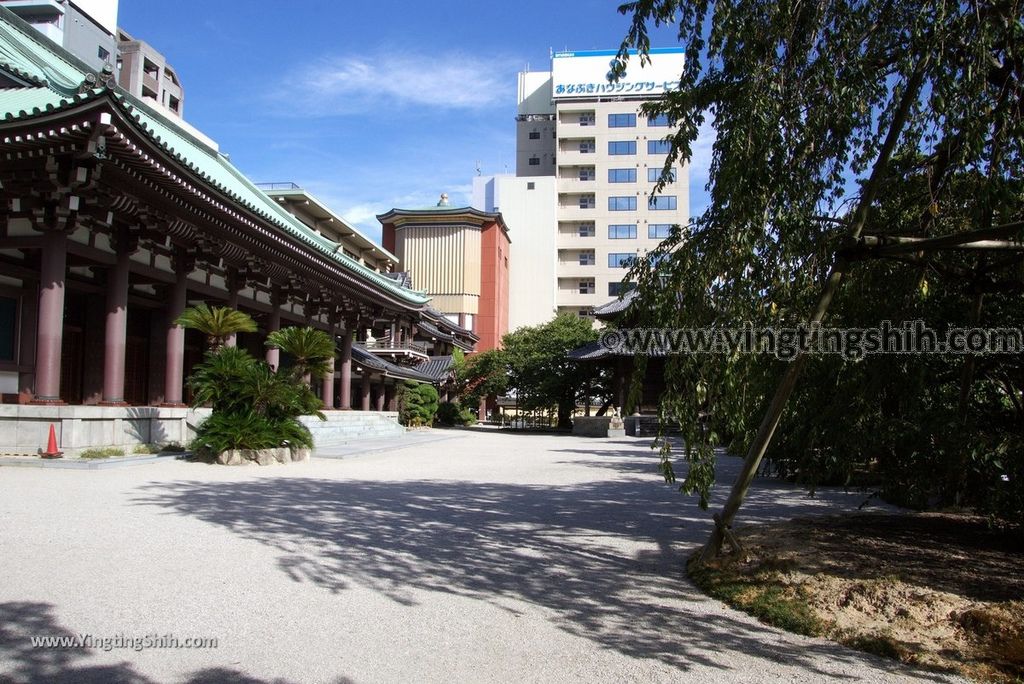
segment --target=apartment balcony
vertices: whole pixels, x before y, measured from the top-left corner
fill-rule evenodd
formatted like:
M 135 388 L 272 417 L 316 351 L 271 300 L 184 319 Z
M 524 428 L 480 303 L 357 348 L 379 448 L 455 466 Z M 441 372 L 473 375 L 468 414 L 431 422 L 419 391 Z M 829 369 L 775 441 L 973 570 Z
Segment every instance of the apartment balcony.
M 607 302 L 610 298 L 606 296 L 602 297 L 599 293 L 587 294 L 582 294 L 576 289 L 571 290 L 560 288 L 556 294 L 556 306 L 561 307 L 566 306 L 592 308 Z
M 561 260 L 557 262 L 557 269 L 556 274 L 558 278 L 592 278 L 596 275 L 597 268 L 596 264 L 580 264 L 578 258 L 574 260 Z
M 577 176 L 571 176 L 569 177 L 561 177 L 557 179 L 557 190 L 559 193 L 574 194 L 593 194 L 597 185 L 596 179 L 582 180 Z
M 559 231 L 556 238 L 556 248 L 561 249 L 584 249 L 592 246 L 596 244 L 595 236 L 581 236 L 577 229 L 571 232 L 565 231 Z
M 576 147 L 566 147 L 557 151 L 557 161 L 560 166 L 593 166 L 597 157 L 596 151 L 586 152 L 582 152 Z
M 567 204 L 558 206 L 558 221 L 593 221 L 598 212 L 597 207 L 582 208 L 577 204 Z

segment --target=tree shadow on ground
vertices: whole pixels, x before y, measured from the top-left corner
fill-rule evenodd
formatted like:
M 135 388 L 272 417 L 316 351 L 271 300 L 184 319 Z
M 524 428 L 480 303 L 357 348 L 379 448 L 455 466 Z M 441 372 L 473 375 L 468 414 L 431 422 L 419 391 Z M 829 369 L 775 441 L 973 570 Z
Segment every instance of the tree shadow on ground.
M 697 664 L 728 671 L 734 654 L 763 659 L 768 664 L 787 663 L 836 679 L 839 673 L 818 668 L 828 662 L 886 670 L 903 669 L 896 664 L 829 644 L 798 640 L 730 613 L 691 611 L 683 601 L 707 601 L 683 576 L 683 554 L 707 534 L 704 517 L 690 517 L 677 496 L 642 477 L 556 486 L 428 480 L 394 482 L 275 478 L 230 483 L 183 481 L 145 485 L 134 503 L 155 506 L 226 528 L 239 536 L 266 544 L 280 551 L 279 568 L 296 582 L 311 582 L 332 592 L 342 592 L 354 585 L 369 587 L 404 605 L 417 604 L 418 590 L 447 593 L 488 602 L 518 615 L 520 601 L 554 611 L 553 623 L 564 631 L 633 657 L 654 659 L 684 671 Z
M 87 661 L 102 651 L 97 648 L 45 646 L 35 646 L 31 637 L 78 638 L 79 634 L 61 625 L 55 615 L 55 608 L 52 604 L 39 602 L 0 602 L 0 681 L 4 684 L 128 684 L 157 684 L 156 680 L 144 676 L 129 662 L 110 664 L 92 664 Z M 264 680 L 229 667 L 211 667 L 196 671 L 182 680 L 186 684 L 291 684 L 286 679 Z M 339 678 L 335 684 L 345 684 L 351 680 Z

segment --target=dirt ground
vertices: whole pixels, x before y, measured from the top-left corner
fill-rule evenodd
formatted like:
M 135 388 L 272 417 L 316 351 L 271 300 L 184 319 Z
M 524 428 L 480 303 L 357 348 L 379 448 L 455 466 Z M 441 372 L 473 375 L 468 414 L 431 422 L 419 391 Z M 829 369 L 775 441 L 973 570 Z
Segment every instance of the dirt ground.
M 984 518 L 946 514 L 860 515 L 802 519 L 738 532 L 745 558 L 729 557 L 694 579 L 714 595 L 780 626 L 833 639 L 926 668 L 953 671 L 981 681 L 1024 682 L 1024 540 L 1019 530 L 994 530 Z

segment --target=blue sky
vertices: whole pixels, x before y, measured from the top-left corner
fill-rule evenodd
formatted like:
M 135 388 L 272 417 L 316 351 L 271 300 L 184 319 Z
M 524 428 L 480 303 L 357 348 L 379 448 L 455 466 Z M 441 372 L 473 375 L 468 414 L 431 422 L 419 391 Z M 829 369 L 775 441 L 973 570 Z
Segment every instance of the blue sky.
M 478 165 L 483 175 L 515 171 L 516 73 L 524 69 L 549 70 L 549 50 L 617 49 L 628 27 L 628 19 L 615 11 L 618 3 L 589 0 L 570 2 L 349 2 L 334 0 L 293 0 L 286 2 L 220 0 L 160 2 L 149 0 L 120 0 L 119 26 L 161 52 L 178 73 L 185 90 L 185 119 L 214 139 L 240 169 L 256 181 L 294 181 L 378 239 L 380 230 L 374 216 L 393 207 L 418 208 L 433 205 L 441 192 L 448 192 L 454 204 L 469 204 L 472 180 Z M 691 207 L 694 214 L 702 210 L 708 147 L 699 144 L 691 174 Z M 655 31 L 652 46 L 677 46 L 673 28 Z

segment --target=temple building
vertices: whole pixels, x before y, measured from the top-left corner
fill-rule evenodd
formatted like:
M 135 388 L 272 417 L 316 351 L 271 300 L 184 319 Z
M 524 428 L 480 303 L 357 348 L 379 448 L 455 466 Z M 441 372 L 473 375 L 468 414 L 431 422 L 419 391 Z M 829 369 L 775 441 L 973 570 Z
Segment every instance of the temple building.
M 454 347 L 472 349 L 479 337 L 431 308 L 427 293 L 409 288 L 389 270 L 394 255 L 375 255 L 358 237 L 311 226 L 309 217 L 267 194 L 235 168 L 216 145 L 162 107 L 129 93 L 105 74 L 67 52 L 0 5 L 0 398 L 0 453 L 40 445 L 43 430 L 57 423 L 63 446 L 71 452 L 88 446 L 186 440 L 190 421 L 185 377 L 204 352 L 202 335 L 173 324 L 185 307 L 200 302 L 234 307 L 255 317 L 260 331 L 237 336 L 233 343 L 279 366 L 278 353 L 263 346 L 267 333 L 289 325 L 310 325 L 328 332 L 338 339 L 339 354 L 334 372 L 317 388 L 326 408 L 394 409 L 395 385 L 405 379 L 444 382 L 431 357 L 449 355 Z M 376 352 L 377 340 L 420 342 L 424 353 L 406 356 Z
M 377 216 L 382 226 L 382 240 L 385 247 L 396 255 L 402 268 L 432 299 L 432 304 L 461 327 L 472 331 L 479 337 L 478 352 L 499 348 L 502 336 L 509 331 L 509 230 L 500 213 L 482 211 L 468 207 L 450 207 L 447 194 L 442 194 L 437 206 L 424 209 L 393 209 Z

